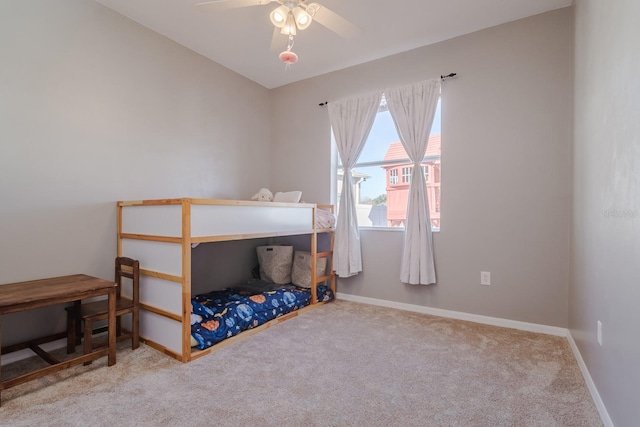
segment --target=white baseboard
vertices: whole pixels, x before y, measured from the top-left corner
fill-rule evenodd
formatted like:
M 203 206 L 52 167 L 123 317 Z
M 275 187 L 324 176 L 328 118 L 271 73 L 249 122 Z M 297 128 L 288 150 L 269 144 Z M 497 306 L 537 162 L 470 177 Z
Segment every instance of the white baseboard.
M 2 354 L 1 361 L 1 365 L 9 364 L 14 362 L 36 356 L 34 352 L 29 349 L 25 349 L 3 355 Z M 53 341 L 40 345 L 41 348 L 48 352 L 61 348 L 66 347 L 66 338 Z
M 591 395 L 605 427 L 615 427 L 602 400 L 584 361 L 578 348 L 569 330 L 567 337 L 568 340 L 581 371 L 586 382 Z
M 337 292 L 337 299 L 368 304 L 437 316 L 442 317 L 468 321 L 484 324 L 515 329 L 564 337 L 568 336 L 568 330 L 564 328 L 505 319 L 454 311 L 398 302 L 358 296 Z

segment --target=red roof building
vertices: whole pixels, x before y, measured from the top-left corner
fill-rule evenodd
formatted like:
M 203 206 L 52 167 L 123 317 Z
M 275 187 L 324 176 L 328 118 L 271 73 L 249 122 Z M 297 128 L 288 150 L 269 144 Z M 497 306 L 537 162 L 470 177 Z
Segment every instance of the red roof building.
M 406 218 L 409 189 L 413 164 L 410 160 L 401 142 L 392 142 L 389 147 L 385 156 L 384 161 L 398 160 L 398 163 L 382 166 L 386 172 L 387 214 L 387 226 L 398 226 L 405 225 Z M 440 161 L 441 145 L 441 135 L 431 135 L 429 141 L 425 158 L 421 165 L 424 172 L 432 226 L 439 228 L 440 224 L 440 185 L 441 165 Z

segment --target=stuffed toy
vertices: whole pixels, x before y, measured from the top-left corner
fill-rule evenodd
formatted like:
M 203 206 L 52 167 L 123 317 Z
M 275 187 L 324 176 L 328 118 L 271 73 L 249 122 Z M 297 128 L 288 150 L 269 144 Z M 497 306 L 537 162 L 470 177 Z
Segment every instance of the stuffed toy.
M 254 194 L 251 199 L 256 200 L 262 202 L 270 202 L 272 201 L 274 197 L 272 193 L 269 189 L 265 188 L 261 188 L 258 193 Z

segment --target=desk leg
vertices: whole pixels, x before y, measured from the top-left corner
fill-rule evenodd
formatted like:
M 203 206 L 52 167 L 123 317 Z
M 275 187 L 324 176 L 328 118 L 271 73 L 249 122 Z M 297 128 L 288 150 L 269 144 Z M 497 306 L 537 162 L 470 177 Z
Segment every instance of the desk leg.
M 116 333 L 115 329 L 116 323 L 116 296 L 115 289 L 113 289 L 109 292 L 108 301 L 109 310 L 108 325 L 108 345 L 109 349 L 108 358 L 108 366 L 113 366 L 116 362 Z

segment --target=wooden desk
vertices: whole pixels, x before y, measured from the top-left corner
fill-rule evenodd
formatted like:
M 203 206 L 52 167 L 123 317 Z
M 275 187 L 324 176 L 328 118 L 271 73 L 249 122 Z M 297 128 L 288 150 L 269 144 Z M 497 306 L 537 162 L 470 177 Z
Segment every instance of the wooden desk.
M 108 367 L 116 363 L 115 307 L 116 283 L 82 274 L 0 285 L 0 355 L 2 354 L 1 347 L 1 315 L 51 305 L 80 300 L 93 297 L 107 295 L 109 307 L 108 328 L 108 347 L 95 350 L 87 354 L 63 361 L 59 361 L 38 346 L 43 340 L 37 340 L 27 343 L 11 346 L 6 353 L 22 348 L 30 348 L 51 365 L 32 372 L 14 377 L 0 382 L 0 391 L 55 372 L 82 363 L 91 361 L 108 354 Z

